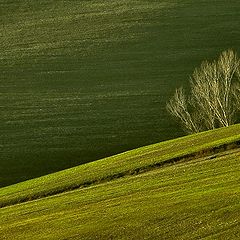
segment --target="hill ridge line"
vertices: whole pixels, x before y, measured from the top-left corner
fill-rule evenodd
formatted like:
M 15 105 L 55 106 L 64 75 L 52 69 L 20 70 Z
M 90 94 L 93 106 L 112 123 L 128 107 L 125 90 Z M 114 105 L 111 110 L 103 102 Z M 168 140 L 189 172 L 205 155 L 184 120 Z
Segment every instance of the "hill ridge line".
M 125 177 L 130 176 L 137 175 L 154 170 L 155 169 L 167 166 L 170 166 L 176 163 L 192 161 L 193 159 L 206 158 L 209 160 L 213 159 L 219 156 L 218 154 L 230 150 L 239 149 L 240 141 L 236 141 L 234 142 L 220 145 L 216 147 L 208 148 L 193 153 L 187 154 L 180 156 L 174 157 L 170 159 L 166 159 L 165 161 L 160 162 L 137 168 L 106 176 L 100 179 L 97 179 L 90 181 L 83 182 L 75 185 L 70 185 L 67 187 L 43 194 L 33 196 L 35 195 L 20 198 L 20 199 L 7 202 L 0 203 L 0 209 L 3 208 L 13 206 L 19 204 L 30 202 L 46 198 L 73 191 L 79 189 L 84 189 L 96 185 Z M 228 155 L 227 153 L 220 156 Z

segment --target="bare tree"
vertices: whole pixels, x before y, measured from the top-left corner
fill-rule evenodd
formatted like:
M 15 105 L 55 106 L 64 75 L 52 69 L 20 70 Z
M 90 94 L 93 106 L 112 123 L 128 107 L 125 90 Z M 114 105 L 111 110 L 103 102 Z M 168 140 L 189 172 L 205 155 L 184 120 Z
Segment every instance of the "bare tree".
M 167 109 L 174 117 L 178 118 L 187 132 L 192 133 L 212 129 L 219 127 L 225 127 L 235 123 L 240 109 L 240 60 L 237 55 L 231 49 L 226 51 L 222 52 L 218 60 L 212 62 L 204 61 L 199 68 L 195 69 L 190 79 L 190 85 L 191 87 L 189 96 L 186 97 L 182 87 L 176 90 L 174 95 L 167 104 Z

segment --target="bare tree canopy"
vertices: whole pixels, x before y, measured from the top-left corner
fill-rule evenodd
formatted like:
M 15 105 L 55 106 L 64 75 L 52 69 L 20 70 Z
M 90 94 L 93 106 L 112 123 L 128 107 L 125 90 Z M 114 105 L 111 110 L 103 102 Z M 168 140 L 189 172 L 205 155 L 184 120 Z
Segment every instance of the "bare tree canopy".
M 228 50 L 221 53 L 218 60 L 212 62 L 204 61 L 199 68 L 195 69 L 190 79 L 190 84 L 191 88 L 188 96 L 186 96 L 182 87 L 176 90 L 174 95 L 167 104 L 167 110 L 180 121 L 185 130 L 189 133 L 194 133 L 206 130 L 208 130 L 220 127 L 225 127 L 233 124 L 237 121 L 237 116 L 240 111 L 240 60 L 237 55 L 233 50 Z

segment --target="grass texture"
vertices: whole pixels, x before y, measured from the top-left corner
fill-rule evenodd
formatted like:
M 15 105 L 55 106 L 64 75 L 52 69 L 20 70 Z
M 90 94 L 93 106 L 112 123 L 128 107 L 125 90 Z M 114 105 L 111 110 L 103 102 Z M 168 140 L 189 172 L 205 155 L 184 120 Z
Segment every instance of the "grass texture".
M 180 161 L 174 164 L 165 165 L 134 176 L 127 175 L 118 179 L 114 179 L 87 187 L 65 192 L 59 194 L 5 207 L 0 209 L 0 231 L 2 239 L 99 239 L 240 239 L 240 190 L 239 186 L 240 176 L 240 147 L 232 149 L 228 149 L 214 154 L 210 152 L 207 156 L 197 155 L 189 161 Z M 54 174 L 1 189 L 1 203 L 5 195 L 9 199 L 15 195 L 20 197 L 22 192 L 26 194 L 44 189 L 50 189 L 49 186 L 60 186 L 70 182 L 75 172 L 75 182 L 84 177 L 90 179 L 90 168 L 97 177 L 101 173 L 109 174 L 109 163 L 113 172 L 120 168 L 128 169 L 131 163 L 135 164 L 134 158 L 138 159 L 138 168 L 145 163 L 153 164 L 159 159 L 160 148 L 169 158 L 191 153 L 191 145 L 193 150 L 201 150 L 240 140 L 239 125 L 232 127 L 226 128 L 165 142 L 158 145 L 149 146 L 109 158 Z M 95 172 L 94 164 L 98 166 L 99 172 Z M 146 153 L 151 153 L 151 157 L 145 158 Z M 114 167 L 110 163 L 118 165 Z
M 201 1 L 189 0 L 163 0 L 159 1 L 147 0 L 124 0 L 120 1 L 96 0 L 85 1 L 81 0 L 66 1 L 48 0 L 35 1 L 23 0 L 1 0 L 0 5 L 0 72 L 0 132 L 1 136 L 0 186 L 5 186 L 98 159 L 142 146 L 177 137 L 183 134 L 166 112 L 165 108 L 166 102 L 173 93 L 176 87 L 183 85 L 187 86 L 188 77 L 196 66 L 203 60 L 216 58 L 221 51 L 231 48 L 239 52 L 240 40 L 239 36 L 240 2 L 235 0 Z
M 240 139 L 240 124 L 225 128 L 223 128 L 205 132 L 167 141 L 137 149 L 97 161 L 82 165 L 38 178 L 34 179 L 7 187 L 1 188 L 0 195 L 0 206 L 12 205 L 19 202 L 23 202 L 71 190 L 76 188 L 83 187 L 103 181 L 107 181 L 116 178 L 137 173 L 153 167 L 161 166 L 167 163 L 171 163 L 205 151 L 220 147 L 232 143 L 238 142 Z

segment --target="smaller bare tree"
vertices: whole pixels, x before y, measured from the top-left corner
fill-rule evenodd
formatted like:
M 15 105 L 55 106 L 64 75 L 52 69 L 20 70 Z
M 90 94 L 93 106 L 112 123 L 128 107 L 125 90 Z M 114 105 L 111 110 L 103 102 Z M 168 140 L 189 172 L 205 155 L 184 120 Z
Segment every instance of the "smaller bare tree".
M 194 133 L 206 130 L 208 130 L 220 127 L 225 127 L 233 124 L 237 121 L 237 116 L 240 110 L 240 60 L 237 55 L 231 49 L 226 51 L 222 52 L 218 60 L 212 62 L 204 61 L 199 68 L 196 68 L 191 77 L 190 82 L 191 89 L 188 98 L 185 94 L 182 87 L 176 90 L 174 95 L 167 104 L 167 109 L 172 115 L 180 120 L 185 130 L 189 133 Z

